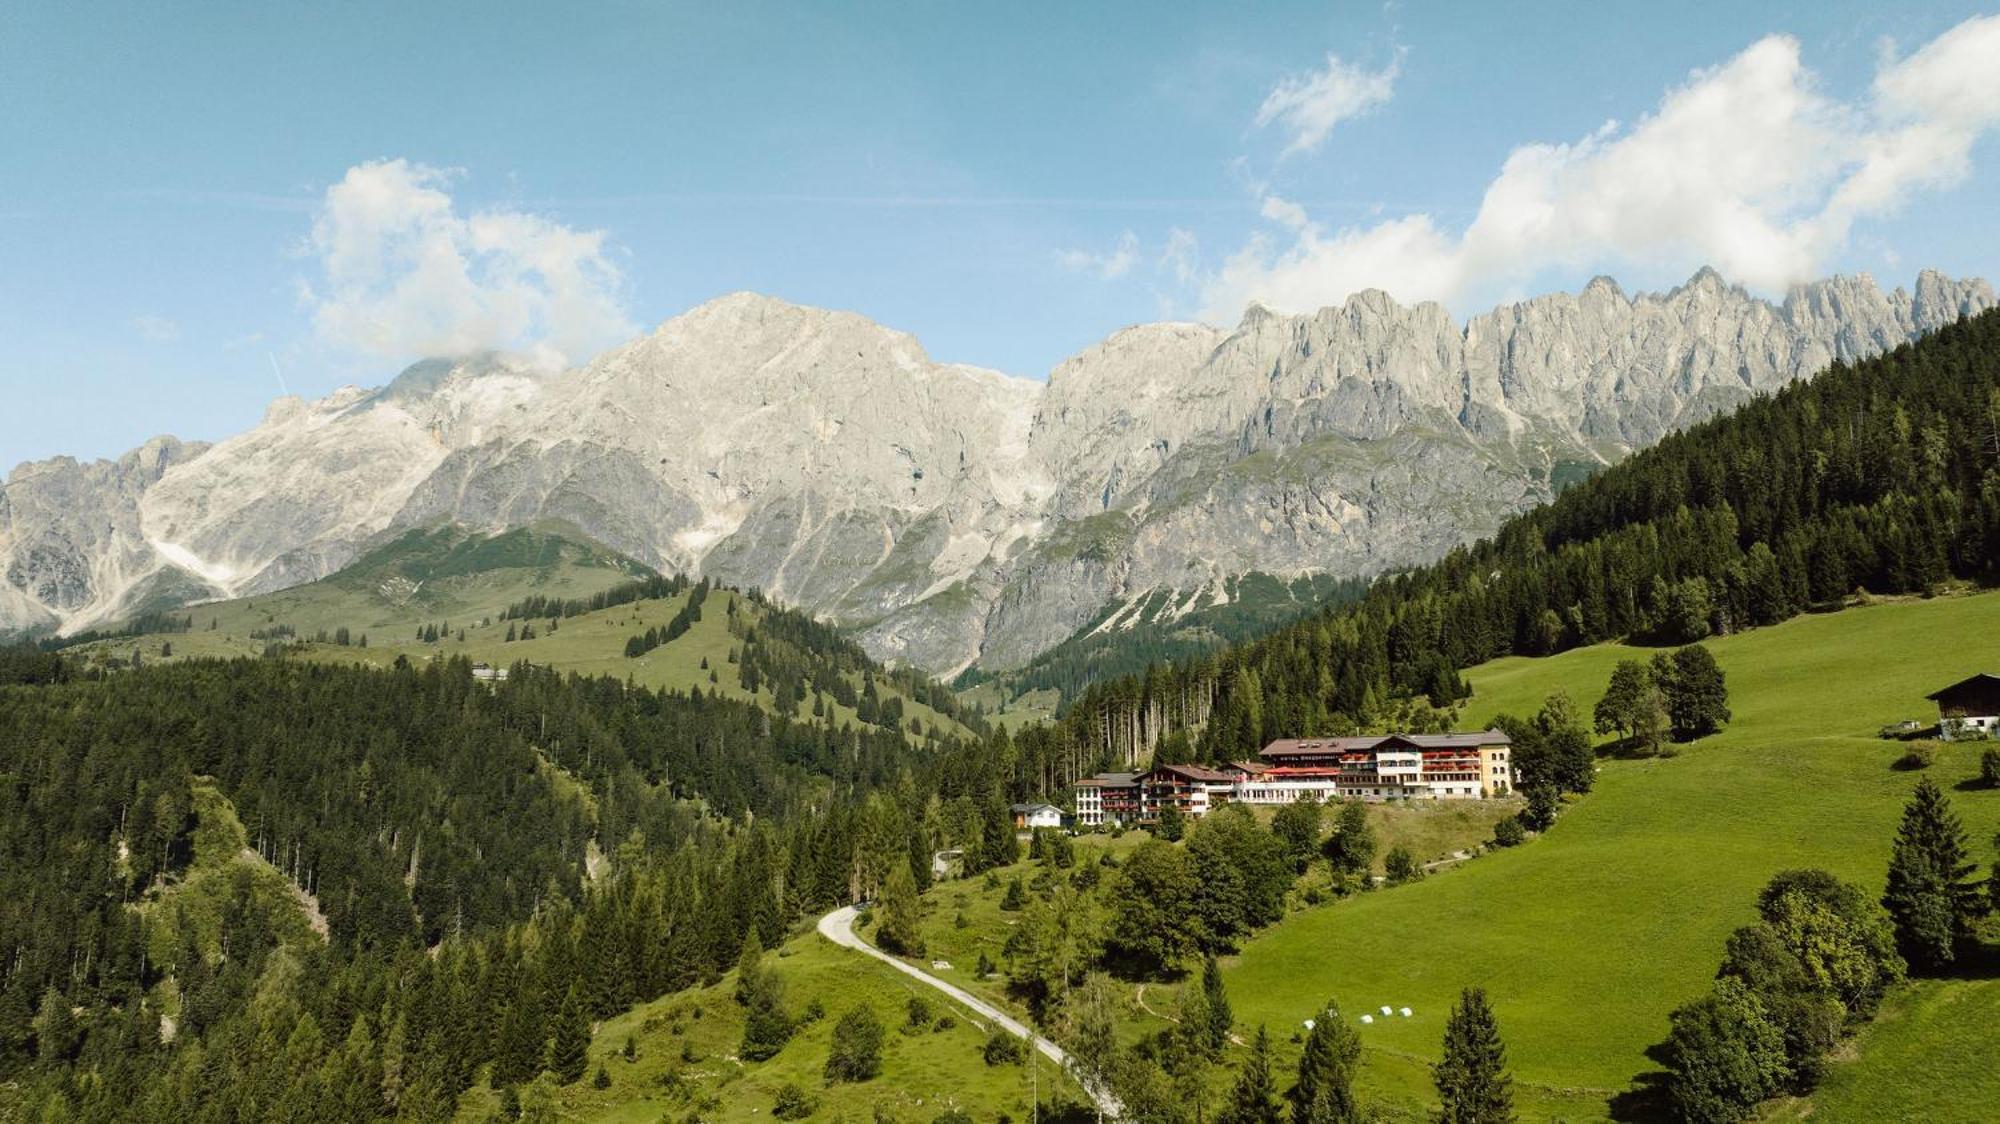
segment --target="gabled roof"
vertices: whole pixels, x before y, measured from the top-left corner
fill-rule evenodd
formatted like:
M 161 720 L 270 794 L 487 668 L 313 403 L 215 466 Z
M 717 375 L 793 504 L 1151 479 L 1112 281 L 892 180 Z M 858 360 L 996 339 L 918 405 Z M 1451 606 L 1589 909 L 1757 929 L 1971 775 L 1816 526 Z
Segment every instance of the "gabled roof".
M 1319 757 L 1343 754 L 1372 752 L 1382 748 L 1432 750 L 1469 749 L 1512 744 L 1507 735 L 1497 729 L 1481 732 L 1459 732 L 1443 734 L 1394 734 L 1302 739 L 1277 739 L 1260 751 L 1260 756 L 1268 760 L 1292 757 Z
M 1230 773 L 1198 765 L 1182 764 L 1156 765 L 1148 775 L 1165 773 L 1204 783 L 1232 783 L 1236 778 Z
M 1077 782 L 1078 786 L 1101 787 L 1128 787 L 1137 783 L 1138 773 L 1130 772 L 1108 772 L 1095 775 Z
M 1926 698 L 1934 701 L 1969 688 L 1983 687 L 1991 689 L 2000 687 L 2000 676 L 1984 673 L 1978 673 L 1929 694 Z
M 1010 812 L 1017 814 L 1031 814 L 1042 811 L 1058 812 L 1062 810 L 1047 803 L 1017 803 L 1010 806 Z

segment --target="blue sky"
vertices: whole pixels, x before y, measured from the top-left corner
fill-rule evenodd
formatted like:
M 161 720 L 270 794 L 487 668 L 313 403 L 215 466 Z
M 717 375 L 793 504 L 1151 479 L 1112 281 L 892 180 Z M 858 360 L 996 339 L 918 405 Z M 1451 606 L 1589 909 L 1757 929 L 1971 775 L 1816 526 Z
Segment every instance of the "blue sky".
M 1124 324 L 1167 317 L 1232 322 L 1246 299 L 1312 308 L 1370 284 L 1467 312 L 1610 272 L 1633 289 L 1667 287 L 1708 261 L 1762 292 L 1802 275 L 1863 270 L 1905 285 L 1921 266 L 1992 277 L 2000 268 L 1993 75 L 2000 69 L 1990 3 L 1814 4 L 1118 4 L 620 5 L 400 4 L 6 5 L 0 24 L 0 470 L 28 457 L 114 455 L 159 432 L 214 440 L 252 425 L 281 386 L 306 395 L 386 381 L 422 348 L 482 344 L 568 355 L 739 288 L 855 311 L 916 334 L 933 356 L 1034 376 Z M 439 253 L 455 287 L 440 293 L 408 261 Z

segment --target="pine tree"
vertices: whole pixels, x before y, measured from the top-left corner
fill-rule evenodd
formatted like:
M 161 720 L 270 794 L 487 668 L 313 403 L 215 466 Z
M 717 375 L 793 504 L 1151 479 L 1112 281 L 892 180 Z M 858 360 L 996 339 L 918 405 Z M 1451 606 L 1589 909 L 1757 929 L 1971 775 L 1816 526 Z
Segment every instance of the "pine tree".
M 1442 1124 L 1506 1124 L 1513 1120 L 1511 1079 L 1505 1071 L 1505 1053 L 1495 1020 L 1482 988 L 1465 988 L 1446 1025 L 1443 1060 L 1433 1067 L 1434 1080 L 1443 1106 Z
M 1298 1065 L 1297 1081 L 1289 1095 L 1293 1124 L 1359 1124 L 1364 1118 L 1352 1090 L 1353 1073 L 1360 1053 L 1359 1037 L 1341 1016 L 1336 1005 L 1330 1002 L 1313 1022 Z
M 1209 1037 L 1212 1048 L 1219 1051 L 1228 1041 L 1233 1022 L 1233 1014 L 1216 958 L 1211 954 L 1205 960 L 1201 984 L 1204 993 L 1208 1013 Z
M 582 1078 L 587 1067 L 591 1028 L 587 1002 L 579 987 L 573 984 L 568 991 L 554 1024 L 546 1068 L 564 1085 L 572 1084 Z
M 1969 860 L 1965 829 L 1941 790 L 1927 776 L 1919 782 L 1906 808 L 1892 855 L 1883 904 L 1891 916 L 1899 948 L 1914 970 L 1936 971 L 1953 963 L 1973 939 L 1972 926 L 1979 912 L 1978 889 L 1973 877 L 1977 866 Z
M 1260 1025 L 1253 1040 L 1250 1054 L 1240 1070 L 1227 1104 L 1217 1118 L 1217 1124 L 1280 1124 L 1283 1118 L 1283 1103 L 1279 1098 L 1271 1068 L 1269 1038 L 1265 1027 Z
M 904 956 L 921 957 L 926 949 L 921 927 L 921 907 L 909 862 L 894 861 L 884 884 L 880 901 L 881 921 L 876 933 L 877 942 L 885 949 Z

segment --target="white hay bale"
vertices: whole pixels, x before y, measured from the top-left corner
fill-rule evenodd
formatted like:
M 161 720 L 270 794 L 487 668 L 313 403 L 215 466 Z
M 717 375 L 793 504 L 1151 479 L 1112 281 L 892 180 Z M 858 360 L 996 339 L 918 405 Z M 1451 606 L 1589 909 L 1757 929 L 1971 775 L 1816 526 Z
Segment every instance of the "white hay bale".
M 1360 1022 L 1365 1025 L 1372 1025 L 1374 1018 L 1373 1016 L 1364 1014 L 1360 1018 Z
M 1394 1014 L 1393 1008 L 1386 1005 L 1380 1008 L 1380 1013 L 1386 1017 Z
M 1412 1008 L 1405 1006 L 1400 1009 L 1401 1016 L 1407 1018 L 1412 1016 Z
M 1315 1026 L 1315 1020 L 1311 1019 L 1306 1019 L 1303 1023 L 1304 1028 L 1308 1031 L 1311 1031 Z

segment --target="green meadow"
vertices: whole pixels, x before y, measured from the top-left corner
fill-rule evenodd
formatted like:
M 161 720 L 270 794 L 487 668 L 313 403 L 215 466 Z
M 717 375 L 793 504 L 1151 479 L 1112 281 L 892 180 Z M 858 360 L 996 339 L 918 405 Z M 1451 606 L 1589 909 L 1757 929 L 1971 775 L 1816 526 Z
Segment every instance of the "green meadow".
M 1753 919 L 1755 894 L 1774 872 L 1791 867 L 1823 867 L 1876 893 L 1882 884 L 1892 837 L 1914 777 L 1890 767 L 1902 750 L 1875 733 L 1892 720 L 1936 717 L 1924 695 L 1971 672 L 2000 666 L 2000 594 L 1866 605 L 1707 642 L 1727 674 L 1734 721 L 1723 733 L 1683 747 L 1673 757 L 1603 760 L 1595 790 L 1567 810 L 1550 832 L 1516 849 L 1495 851 L 1414 885 L 1378 891 L 1294 915 L 1249 941 L 1224 972 L 1241 1024 L 1268 1023 L 1288 1053 L 1293 1030 L 1331 999 L 1351 1018 L 1369 1012 L 1362 1091 L 1387 1110 L 1420 1113 L 1431 1101 L 1427 1063 L 1438 1055 L 1445 1013 L 1463 986 L 1483 985 L 1498 1012 L 1526 1119 L 1601 1119 L 1640 1076 L 1659 1069 L 1646 1052 L 1666 1035 L 1668 1012 L 1707 988 L 1730 930 Z M 1849 1119 L 1871 1119 L 1868 1096 L 1909 1106 L 1869 1080 L 1870 1067 L 1907 1072 L 1870 1057 L 1963 1049 L 1965 1024 L 2000 1026 L 2000 989 L 1986 984 L 1923 984 L 1938 995 L 1891 1005 L 1897 1016 L 1857 1036 L 1853 1076 L 1838 1073 L 1823 1095 L 1828 1105 L 1853 1105 Z M 1529 714 L 1550 691 L 1567 690 L 1587 714 L 1619 659 L 1649 657 L 1651 650 L 1606 644 L 1542 659 L 1503 658 L 1466 673 L 1475 691 L 1466 716 L 1477 727 L 1501 712 Z M 2000 793 L 1976 786 L 1978 745 L 1945 746 L 1930 773 L 1949 793 L 1984 864 L 2000 817 Z M 1994 1050 L 1987 1049 L 1982 1072 L 1994 1073 Z M 1413 1015 L 1381 1016 L 1385 1004 Z
M 735 1057 L 743 1030 L 743 1009 L 734 1001 L 735 972 L 713 986 L 669 995 L 598 1024 L 585 1079 L 558 1091 L 558 1109 L 564 1119 L 629 1124 L 696 1118 L 713 1122 L 769 1120 L 779 1089 L 796 1085 L 818 1101 L 812 1120 L 929 1120 L 957 1108 L 984 1122 L 1003 1115 L 1026 1122 L 1036 1102 L 1079 1103 L 1083 1094 L 1055 1066 L 1035 1054 L 1033 1070 L 1026 1063 L 988 1066 L 981 1055 L 989 1027 L 931 989 L 855 951 L 837 948 L 810 931 L 796 936 L 769 956 L 765 964 L 785 981 L 788 1008 L 797 1016 L 817 1001 L 824 1016 L 802 1027 L 774 1058 L 749 1064 Z M 870 1005 L 885 1028 L 881 1073 L 870 1081 L 828 1085 L 823 1074 L 833 1026 L 851 1007 Z M 499 1103 L 491 1090 L 476 1088 L 461 1099 L 457 1119 L 467 1124 L 489 1120 Z M 908 1025 L 911 997 L 924 1000 L 931 1016 L 922 1027 Z M 593 1078 L 601 1066 L 611 1084 L 598 1089 Z M 628 1037 L 635 1047 L 631 1061 L 623 1055 Z

